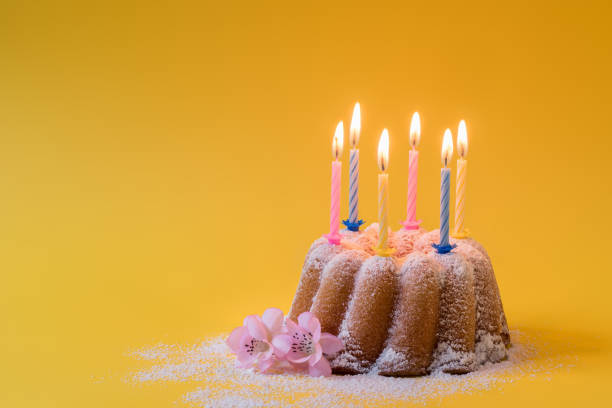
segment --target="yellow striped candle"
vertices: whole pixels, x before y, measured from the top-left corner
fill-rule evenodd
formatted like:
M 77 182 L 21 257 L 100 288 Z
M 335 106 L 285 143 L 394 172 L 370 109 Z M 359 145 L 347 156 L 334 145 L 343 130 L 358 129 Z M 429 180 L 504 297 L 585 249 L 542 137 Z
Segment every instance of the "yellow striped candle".
M 387 171 L 389 159 L 389 137 L 388 130 L 384 129 L 381 135 L 378 147 L 378 164 L 380 171 L 378 178 L 378 191 L 379 195 L 378 199 L 379 219 L 379 235 L 378 244 L 375 249 L 378 256 L 389 256 L 393 253 L 392 249 L 388 248 L 388 205 L 389 197 L 388 176 Z
M 466 125 L 464 120 L 461 120 L 459 124 L 457 140 L 458 159 L 457 163 L 456 190 L 455 221 L 454 230 L 452 235 L 456 238 L 466 238 L 468 233 L 464 226 L 465 198 L 466 184 L 467 162 L 465 158 L 467 155 L 468 146 Z

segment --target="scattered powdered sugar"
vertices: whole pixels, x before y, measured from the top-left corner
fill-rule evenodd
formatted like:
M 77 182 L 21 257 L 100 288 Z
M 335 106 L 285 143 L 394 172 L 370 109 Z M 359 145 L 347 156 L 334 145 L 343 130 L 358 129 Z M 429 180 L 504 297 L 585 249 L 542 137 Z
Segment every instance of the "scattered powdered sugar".
M 476 364 L 480 365 L 490 361 L 496 362 L 502 360 L 506 355 L 506 348 L 500 335 L 492 334 L 482 330 L 478 330 L 476 334 L 475 353 Z
M 216 337 L 191 346 L 161 344 L 131 352 L 135 358 L 152 362 L 149 368 L 130 374 L 126 379 L 127 383 L 138 384 L 173 382 L 193 382 L 195 389 L 182 396 L 181 401 L 184 405 L 196 407 L 318 407 L 339 404 L 350 407 L 369 407 L 403 401 L 423 403 L 433 400 L 439 400 L 453 393 L 471 393 L 475 391 L 492 389 L 521 379 L 539 376 L 550 376 L 554 370 L 571 366 L 568 362 L 570 355 L 560 355 L 548 350 L 537 337 L 526 335 L 518 331 L 512 331 L 512 346 L 508 351 L 508 359 L 496 364 L 487 363 L 474 372 L 462 375 L 451 375 L 438 372 L 425 377 L 393 378 L 380 376 L 375 373 L 351 376 L 334 376 L 326 378 L 314 378 L 303 375 L 277 374 L 265 375 L 234 367 L 235 360 L 224 342 L 224 337 Z
M 168 354 L 173 351 L 173 347 L 169 345 L 163 344 L 158 344 L 146 349 L 142 349 L 134 351 L 131 354 L 135 357 L 142 360 L 150 360 L 163 359 L 168 358 Z

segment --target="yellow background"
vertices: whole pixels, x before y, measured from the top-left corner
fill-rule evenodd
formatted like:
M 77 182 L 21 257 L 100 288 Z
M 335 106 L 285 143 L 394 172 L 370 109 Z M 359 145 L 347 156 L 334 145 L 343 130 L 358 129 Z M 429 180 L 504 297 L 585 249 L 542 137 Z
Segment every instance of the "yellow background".
M 194 384 L 132 388 L 117 380 L 136 363 L 123 355 L 128 349 L 157 342 L 190 342 L 234 328 L 247 315 L 274 305 L 288 311 L 309 242 L 326 231 L 328 223 L 331 140 L 338 119 L 348 124 L 355 100 L 362 104 L 361 173 L 361 215 L 371 223 L 376 215 L 376 144 L 383 126 L 390 130 L 390 220 L 396 227 L 405 216 L 409 120 L 413 111 L 419 110 L 422 120 L 418 214 L 427 229 L 437 227 L 441 136 L 465 117 L 470 137 L 466 224 L 492 255 L 510 326 L 574 345 L 579 358 L 575 369 L 553 372 L 550 382 L 542 378 L 505 385 L 501 390 L 449 397 L 442 405 L 498 406 L 538 403 L 548 406 L 603 405 L 608 402 L 611 357 L 610 246 L 612 101 L 611 7 L 609 1 L 417 2 L 195 2 L 187 5 L 168 2 L 38 2 L 4 1 L 0 7 L 0 256 L 3 276 L 0 286 L 0 405 L 7 407 L 168 407 Z M 342 215 L 346 216 L 347 167 L 345 163 Z

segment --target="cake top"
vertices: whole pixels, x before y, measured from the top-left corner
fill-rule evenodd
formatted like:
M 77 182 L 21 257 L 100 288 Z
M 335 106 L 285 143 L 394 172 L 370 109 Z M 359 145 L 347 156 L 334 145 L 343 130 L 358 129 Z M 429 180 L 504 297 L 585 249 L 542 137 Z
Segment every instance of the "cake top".
M 318 256 L 312 257 L 307 257 L 307 259 L 315 258 L 315 262 L 321 261 L 326 262 L 329 258 L 336 254 L 343 248 L 363 251 L 372 256 L 375 255 L 375 249 L 378 239 L 379 228 L 378 223 L 372 223 L 362 231 L 357 232 L 346 230 L 341 230 L 342 238 L 341 245 L 323 245 L 324 248 L 317 249 L 321 243 L 327 243 L 327 240 L 323 238 L 316 240 L 311 247 L 310 252 L 317 250 L 319 252 Z M 389 247 L 395 249 L 391 256 L 398 262 L 410 254 L 416 252 L 420 252 L 425 254 L 429 254 L 436 251 L 431 244 L 438 243 L 440 238 L 438 229 L 427 231 L 421 228 L 417 230 L 409 230 L 402 228 L 396 231 L 389 230 Z M 484 248 L 476 241 L 469 238 L 456 240 L 451 237 L 450 242 L 457 245 L 456 251 L 462 253 L 475 250 L 481 253 L 490 262 L 488 255 Z

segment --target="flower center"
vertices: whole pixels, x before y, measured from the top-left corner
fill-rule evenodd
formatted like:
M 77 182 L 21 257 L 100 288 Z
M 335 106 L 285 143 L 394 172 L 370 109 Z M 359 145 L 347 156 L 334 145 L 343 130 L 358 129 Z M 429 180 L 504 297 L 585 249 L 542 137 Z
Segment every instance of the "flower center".
M 312 354 L 315 350 L 312 339 L 312 335 L 309 333 L 300 333 L 294 332 L 292 336 L 292 341 L 291 350 L 294 352 L 301 352 L 308 355 Z
M 250 343 L 245 344 L 246 351 L 251 355 L 258 353 L 261 353 L 266 352 L 269 350 L 269 346 L 266 342 L 259 340 L 255 339 L 251 339 Z

